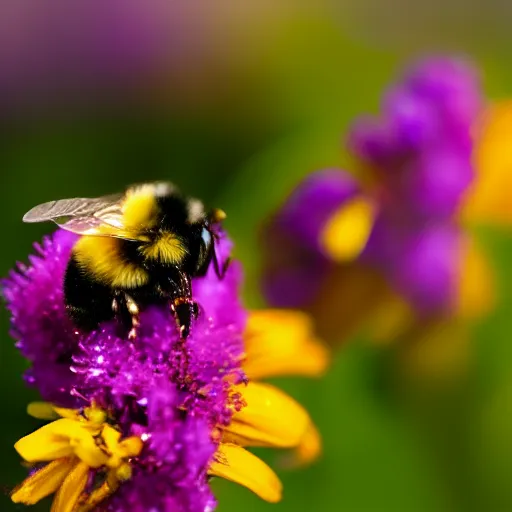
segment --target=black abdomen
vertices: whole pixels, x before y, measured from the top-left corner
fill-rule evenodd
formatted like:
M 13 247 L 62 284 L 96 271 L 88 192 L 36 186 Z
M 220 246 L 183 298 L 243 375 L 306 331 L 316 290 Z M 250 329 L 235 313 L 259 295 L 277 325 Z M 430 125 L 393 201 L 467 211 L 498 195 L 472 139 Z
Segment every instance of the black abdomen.
M 114 297 L 112 289 L 96 281 L 88 272 L 83 270 L 78 264 L 73 254 L 67 266 L 64 282 L 64 296 L 67 311 L 76 326 L 82 329 L 91 330 L 97 327 L 99 323 L 113 318 L 114 312 L 112 308 L 112 304 Z
M 150 273 L 150 281 L 143 286 L 134 288 L 113 288 L 98 281 L 94 274 L 83 268 L 78 262 L 74 254 L 71 255 L 66 272 L 64 282 L 64 293 L 67 312 L 75 325 L 80 329 L 88 331 L 95 329 L 100 323 L 116 318 L 120 321 L 120 325 L 127 333 L 133 326 L 133 315 L 138 316 L 139 311 L 150 304 L 168 304 L 170 315 L 172 311 L 178 322 L 182 336 L 187 337 L 191 322 L 197 315 L 197 306 L 192 299 L 190 277 L 176 266 L 153 268 Z M 127 307 L 128 299 L 137 306 L 138 311 L 131 314 Z

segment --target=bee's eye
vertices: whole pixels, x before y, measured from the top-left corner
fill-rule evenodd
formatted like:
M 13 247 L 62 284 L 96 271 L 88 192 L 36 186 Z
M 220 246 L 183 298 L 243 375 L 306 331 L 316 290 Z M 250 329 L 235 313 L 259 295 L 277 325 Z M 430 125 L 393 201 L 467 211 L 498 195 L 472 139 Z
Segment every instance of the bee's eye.
M 208 265 L 211 259 L 213 248 L 213 238 L 210 230 L 204 227 L 201 233 L 201 247 L 198 256 L 196 267 L 196 275 L 203 275 L 207 272 Z
M 209 248 L 212 242 L 212 236 L 210 232 L 207 228 L 203 228 L 202 231 L 201 235 L 205 248 Z

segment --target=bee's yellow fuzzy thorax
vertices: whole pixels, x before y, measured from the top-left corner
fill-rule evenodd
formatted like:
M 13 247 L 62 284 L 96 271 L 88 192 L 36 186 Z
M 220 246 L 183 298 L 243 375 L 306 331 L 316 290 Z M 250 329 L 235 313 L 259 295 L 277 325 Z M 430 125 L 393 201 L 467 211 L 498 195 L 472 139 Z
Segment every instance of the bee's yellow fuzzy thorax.
M 142 246 L 140 250 L 144 257 L 165 264 L 179 264 L 188 252 L 179 237 L 169 232 L 164 232 L 154 243 Z
M 124 226 L 128 229 L 152 228 L 156 225 L 158 218 L 158 206 L 154 192 L 154 187 L 150 185 L 142 185 L 128 190 L 122 207 L 123 221 Z
M 154 185 L 148 184 L 144 184 L 128 190 L 123 206 L 123 221 L 127 230 L 132 230 L 136 231 L 142 228 L 151 228 L 157 226 L 159 210 L 156 198 Z M 184 245 L 179 237 L 169 232 L 163 232 L 154 242 L 141 246 L 140 251 L 145 258 L 165 264 L 179 264 L 183 259 L 187 252 Z

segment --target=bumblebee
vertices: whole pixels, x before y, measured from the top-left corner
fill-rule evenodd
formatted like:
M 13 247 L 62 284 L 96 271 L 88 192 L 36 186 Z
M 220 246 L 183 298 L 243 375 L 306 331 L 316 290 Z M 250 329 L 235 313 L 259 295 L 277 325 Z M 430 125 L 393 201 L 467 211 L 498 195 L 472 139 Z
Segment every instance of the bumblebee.
M 127 329 L 129 339 L 136 338 L 140 309 L 150 304 L 167 303 L 174 317 L 182 340 L 188 337 L 192 322 L 198 315 L 198 307 L 192 296 L 191 278 L 204 276 L 212 262 L 218 277 L 223 278 L 229 259 L 221 266 L 215 252 L 216 235 L 213 227 L 225 218 L 225 213 L 218 209 L 207 211 L 200 200 L 184 196 L 172 183 L 159 182 L 131 186 L 124 193 L 96 198 L 75 198 L 48 202 L 32 208 L 23 218 L 24 223 L 53 221 L 63 229 L 81 235 L 73 247 L 64 278 L 64 297 L 67 311 L 76 326 L 81 329 L 92 330 L 102 322 L 116 317 Z

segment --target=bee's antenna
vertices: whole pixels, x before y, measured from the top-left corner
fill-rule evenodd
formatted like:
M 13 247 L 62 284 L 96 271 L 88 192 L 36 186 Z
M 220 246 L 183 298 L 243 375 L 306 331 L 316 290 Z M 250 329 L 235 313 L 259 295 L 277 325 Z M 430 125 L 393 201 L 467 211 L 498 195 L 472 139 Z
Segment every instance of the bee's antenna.
M 213 251 L 212 258 L 216 275 L 221 279 L 223 279 L 228 269 L 229 265 L 231 261 L 231 257 L 228 257 L 221 265 L 217 256 L 215 248 L 216 242 L 220 241 L 220 236 L 218 232 L 210 226 L 209 229 L 213 239 Z M 225 220 L 227 216 L 223 210 L 217 208 L 213 208 L 210 213 L 209 220 L 211 224 L 218 224 Z

